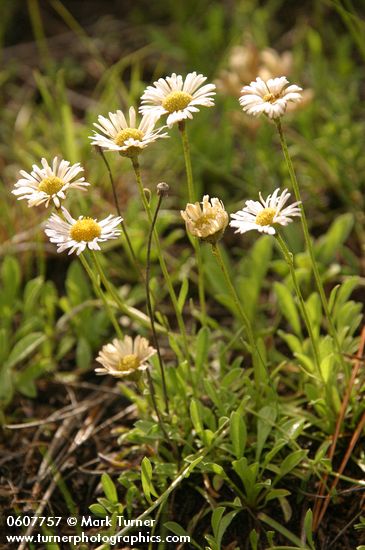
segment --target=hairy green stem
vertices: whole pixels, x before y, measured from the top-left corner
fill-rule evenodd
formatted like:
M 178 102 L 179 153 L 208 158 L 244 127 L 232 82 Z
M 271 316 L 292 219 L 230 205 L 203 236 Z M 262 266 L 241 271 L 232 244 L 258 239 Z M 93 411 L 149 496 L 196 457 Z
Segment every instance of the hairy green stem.
M 224 276 L 226 283 L 235 305 L 241 319 L 245 328 L 251 351 L 254 369 L 254 374 L 256 385 L 258 389 L 261 387 L 262 383 L 268 376 L 265 364 L 259 352 L 250 321 L 243 308 L 224 261 L 218 243 L 210 245 L 212 246 L 212 251 Z
M 188 189 L 188 199 L 190 203 L 194 203 L 196 200 L 196 196 L 193 177 L 189 141 L 185 123 L 185 121 L 180 121 L 178 125 L 182 141 L 186 173 Z M 194 239 L 193 244 L 195 251 L 198 273 L 198 285 L 199 299 L 202 316 L 203 325 L 207 325 L 207 317 L 205 293 L 204 272 L 201 249 L 200 243 L 198 239 Z
M 126 227 L 123 219 L 116 190 L 116 188 L 113 176 L 110 165 L 101 147 L 97 146 L 96 149 L 102 158 L 107 170 L 112 189 L 114 202 L 118 215 L 122 218 L 121 225 L 124 236 L 125 236 L 129 252 L 134 266 L 138 273 L 143 276 L 142 270 L 139 264 L 137 259 Z
M 160 427 L 165 437 L 167 442 L 171 443 L 169 436 L 167 432 L 160 412 L 158 407 L 156 397 L 156 393 L 153 382 L 151 374 L 148 366 L 147 371 L 147 376 L 153 407 L 157 416 Z
M 123 333 L 120 326 L 104 293 L 100 286 L 100 283 L 97 278 L 94 272 L 86 259 L 83 254 L 79 254 L 79 258 L 93 285 L 95 293 L 101 298 L 104 304 L 107 313 L 112 323 L 117 334 L 118 338 L 123 339 Z
M 185 355 L 186 359 L 190 366 L 190 357 L 186 331 L 184 321 L 181 312 L 179 311 L 178 302 L 171 278 L 168 271 L 162 251 L 161 246 L 157 232 L 155 227 L 153 232 L 156 248 L 162 272 L 167 285 L 168 290 L 174 310 L 180 332 L 182 337 Z M 150 224 L 152 224 L 152 218 L 150 206 L 147 200 L 143 186 L 140 169 L 139 162 L 137 157 L 132 157 L 132 162 L 141 199 Z
M 317 371 L 321 378 L 323 378 L 321 373 L 320 366 L 320 358 L 317 343 L 315 339 L 305 303 L 297 280 L 292 253 L 289 250 L 284 240 L 280 234 L 276 233 L 275 237 L 283 255 L 289 267 L 295 290 L 298 298 L 303 319 L 305 323 L 312 347 L 316 365 Z
M 327 321 L 330 333 L 336 347 L 339 359 L 339 360 L 346 376 L 346 367 L 336 329 L 333 323 L 324 289 L 316 261 L 304 208 L 301 198 L 299 186 L 286 142 L 280 119 L 279 117 L 275 122 L 278 132 L 282 149 L 290 177 L 296 200 L 300 201 L 301 217 L 301 221 L 306 245 L 310 258 L 313 272 L 322 305 Z
M 147 376 L 153 407 L 157 416 L 161 429 L 167 441 L 170 441 L 159 410 L 157 404 L 156 398 L 156 394 L 153 383 L 151 375 L 148 368 L 147 370 Z M 117 328 L 118 323 L 117 322 L 109 307 L 109 306 L 105 297 L 99 286 L 95 276 L 87 262 L 85 258 L 80 255 L 81 260 L 84 266 L 92 280 L 95 286 L 100 289 L 100 293 L 103 297 L 103 300 L 106 306 L 107 311 L 111 313 L 114 320 L 113 324 L 116 329 L 117 334 L 120 339 L 124 337 L 119 327 Z M 114 289 L 113 291 L 111 286 L 110 286 L 95 252 L 91 250 L 91 256 L 98 274 L 106 289 L 113 295 Z
M 90 251 L 92 256 L 99 275 L 102 282 L 104 286 L 107 291 L 111 296 L 122 312 L 141 323 L 144 326 L 151 328 L 150 319 L 145 315 L 140 312 L 134 308 L 127 306 L 123 301 L 114 287 L 114 285 L 110 282 L 106 276 L 98 258 L 98 255 L 94 251 Z M 166 332 L 166 328 L 159 325 L 158 326 L 159 331 Z
M 166 414 L 169 415 L 169 404 L 166 381 L 164 366 L 160 350 L 159 342 L 155 328 L 154 315 L 151 298 L 150 289 L 150 278 L 151 256 L 151 249 L 153 233 L 154 232 L 159 210 L 161 206 L 163 198 L 163 194 L 160 194 L 157 206 L 152 221 L 148 238 L 147 249 L 146 279 L 145 283 L 147 307 L 151 323 L 154 344 L 156 348 L 160 368 L 163 392 L 164 397 Z

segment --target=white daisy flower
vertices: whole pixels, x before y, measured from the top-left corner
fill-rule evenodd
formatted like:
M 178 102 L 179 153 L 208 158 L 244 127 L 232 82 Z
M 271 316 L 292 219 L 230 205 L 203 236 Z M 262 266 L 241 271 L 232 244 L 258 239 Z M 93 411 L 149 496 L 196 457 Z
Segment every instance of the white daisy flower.
M 109 119 L 99 115 L 98 122 L 93 124 L 103 133 L 100 134 L 94 131 L 94 135 L 88 137 L 92 140 L 92 144 L 103 148 L 110 151 L 116 151 L 125 156 L 132 157 L 141 153 L 143 149 L 160 138 L 164 138 L 168 137 L 168 133 L 161 133 L 164 128 L 154 129 L 157 118 L 148 114 L 143 116 L 138 126 L 136 122 L 136 114 L 135 110 L 132 106 L 129 110 L 129 123 L 121 110 L 119 110 L 114 113 L 109 112 Z
M 102 221 L 98 221 L 89 217 L 80 216 L 76 221 L 65 208 L 61 206 L 64 219 L 56 214 L 52 214 L 47 223 L 45 231 L 51 242 L 57 244 L 57 252 L 60 253 L 69 248 L 69 254 L 76 252 L 77 256 L 87 248 L 91 250 L 100 250 L 99 242 L 104 242 L 110 239 L 116 239 L 121 233 L 120 229 L 115 229 L 121 222 L 123 218 L 110 215 Z
M 302 98 L 301 94 L 302 88 L 296 85 L 292 85 L 288 86 L 289 83 L 286 77 L 272 78 L 266 81 L 263 80 L 258 76 L 255 81 L 251 82 L 249 86 L 243 87 L 241 91 L 242 95 L 239 100 L 244 111 L 253 116 L 257 116 L 263 113 L 273 119 L 280 118 L 285 112 L 289 101 L 300 102 Z
M 260 202 L 250 200 L 246 201 L 246 207 L 230 216 L 234 220 L 230 222 L 230 226 L 236 228 L 236 233 L 244 233 L 253 230 L 272 235 L 276 234 L 275 225 L 280 225 L 285 226 L 292 222 L 292 216 L 301 216 L 300 202 L 296 202 L 284 208 L 291 194 L 286 189 L 279 195 L 280 188 L 278 188 L 270 195 L 264 200 L 260 192 Z
M 65 160 L 60 160 L 55 156 L 51 167 L 43 157 L 41 160 L 42 168 L 33 165 L 33 170 L 30 174 L 21 169 L 20 174 L 22 178 L 18 180 L 12 193 L 18 197 L 18 200 L 24 199 L 28 200 L 28 207 L 37 206 L 44 203 L 47 208 L 51 200 L 58 209 L 62 201 L 66 196 L 66 192 L 71 188 L 83 190 L 91 184 L 87 183 L 84 177 L 78 177 L 80 173 L 84 171 L 79 163 L 70 166 L 70 162 Z
M 148 340 L 138 335 L 134 340 L 130 336 L 126 336 L 121 340 L 115 339 L 110 343 L 103 346 L 96 359 L 102 366 L 95 369 L 95 372 L 100 375 L 110 374 L 116 377 L 122 377 L 127 376 L 137 371 L 143 371 L 149 367 L 148 359 L 156 353 L 156 349 L 150 346 Z
M 221 238 L 228 224 L 229 218 L 222 202 L 217 198 L 209 199 L 209 195 L 204 195 L 202 203 L 197 202 L 193 204 L 192 203 L 188 203 L 185 210 L 180 213 L 186 224 L 187 231 L 193 235 L 201 239 L 214 244 Z
M 203 106 L 210 107 L 214 105 L 215 84 L 207 84 L 201 87 L 207 78 L 203 75 L 192 72 L 187 75 L 184 81 L 182 76 L 174 73 L 165 79 L 161 78 L 154 82 L 154 86 L 148 86 L 143 94 L 141 98 L 141 103 L 140 112 L 144 114 L 150 113 L 159 118 L 163 115 L 167 114 L 167 124 L 170 128 L 174 123 L 182 121 L 188 118 L 193 119 L 193 114 L 199 111 L 198 106 Z

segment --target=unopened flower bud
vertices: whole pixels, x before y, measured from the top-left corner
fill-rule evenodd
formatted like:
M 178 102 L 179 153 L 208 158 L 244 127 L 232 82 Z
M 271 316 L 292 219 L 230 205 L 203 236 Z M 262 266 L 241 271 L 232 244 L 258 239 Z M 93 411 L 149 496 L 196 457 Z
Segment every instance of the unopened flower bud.
M 167 195 L 169 191 L 169 186 L 168 184 L 164 182 L 159 182 L 161 183 L 158 183 L 156 188 L 157 190 L 157 194 L 160 196 L 167 196 Z

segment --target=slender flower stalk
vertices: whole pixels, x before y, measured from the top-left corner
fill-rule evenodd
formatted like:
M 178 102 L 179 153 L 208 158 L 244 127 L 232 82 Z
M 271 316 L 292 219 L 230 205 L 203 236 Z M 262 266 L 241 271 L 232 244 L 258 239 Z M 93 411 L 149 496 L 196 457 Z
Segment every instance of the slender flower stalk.
M 154 386 L 152 377 L 150 372 L 148 368 L 147 371 L 147 376 L 150 392 L 152 402 L 153 406 L 154 409 L 159 422 L 160 427 L 163 433 L 166 440 L 167 441 L 171 443 L 171 441 L 165 427 L 161 413 L 159 410 L 157 403 L 156 396 L 156 392 Z
M 91 253 L 96 269 L 105 288 L 110 295 L 123 313 L 136 320 L 146 327 L 151 329 L 151 324 L 149 318 L 141 312 L 134 308 L 127 306 L 123 301 L 116 290 L 114 286 L 108 279 L 106 276 L 98 258 L 98 255 L 91 251 Z M 159 324 L 155 327 L 161 332 L 167 333 L 166 328 Z
M 196 192 L 194 186 L 191 161 L 190 150 L 190 146 L 187 132 L 186 128 L 185 121 L 179 121 L 178 126 L 182 141 L 184 155 L 186 174 L 187 178 L 188 192 L 188 200 L 192 203 L 196 201 Z
M 163 392 L 164 397 L 166 414 L 169 415 L 169 404 L 166 381 L 164 365 L 160 349 L 157 333 L 155 327 L 154 314 L 152 306 L 150 287 L 151 251 L 152 239 L 158 215 L 164 195 L 168 192 L 168 185 L 161 183 L 157 185 L 159 197 L 158 202 L 150 228 L 147 246 L 147 259 L 145 283 L 147 307 L 149 316 L 151 321 L 151 325 L 153 337 L 153 342 L 155 346 L 157 353 L 160 368 Z M 162 188 L 162 186 L 166 186 L 166 188 Z
M 338 353 L 338 357 L 345 375 L 347 371 L 336 329 L 333 323 L 324 289 L 316 261 L 313 246 L 311 240 L 307 221 L 304 208 L 301 200 L 301 196 L 298 182 L 296 176 L 283 131 L 280 118 L 274 119 L 278 132 L 282 149 L 287 166 L 296 199 L 300 201 L 301 217 L 301 221 L 306 245 L 310 258 L 313 272 L 322 305 L 328 324 L 329 330 L 335 344 Z
M 95 293 L 100 297 L 103 302 L 108 316 L 117 334 L 118 338 L 123 339 L 123 333 L 119 323 L 116 318 L 106 296 L 105 295 L 100 286 L 100 283 L 97 278 L 94 272 L 90 266 L 83 253 L 79 255 L 80 260 L 92 283 Z
M 311 322 L 309 318 L 306 306 L 296 276 L 292 253 L 289 250 L 284 240 L 278 232 L 275 235 L 277 242 L 286 261 L 289 267 L 295 290 L 298 298 L 302 316 L 306 326 L 311 343 L 313 351 L 317 372 L 322 380 L 323 378 L 320 367 L 320 357 L 318 348 L 316 340 L 312 329 Z
M 196 192 L 194 186 L 194 184 L 190 152 L 190 148 L 188 136 L 186 128 L 185 121 L 183 120 L 178 123 L 178 127 L 180 132 L 183 147 L 188 190 L 188 199 L 190 203 L 194 203 L 196 199 Z M 203 325 L 206 325 L 207 321 L 207 317 L 205 293 L 204 272 L 201 249 L 199 241 L 197 239 L 193 239 L 193 244 L 195 251 L 198 270 L 198 285 L 199 299 L 202 316 Z
M 112 188 L 114 201 L 115 205 L 118 215 L 122 218 L 121 225 L 123 233 L 126 239 L 127 245 L 132 263 L 142 281 L 145 281 L 144 273 L 139 263 L 134 250 L 127 228 L 121 215 L 121 211 L 119 203 L 114 180 L 110 165 L 105 155 L 103 150 L 100 146 L 96 146 L 96 149 L 102 158 L 107 170 Z
M 183 318 L 178 306 L 178 301 L 162 252 L 161 246 L 156 228 L 155 228 L 153 232 L 157 252 L 162 272 L 165 279 L 172 303 L 182 338 L 185 355 L 187 361 L 190 365 L 190 357 L 186 331 Z M 148 202 L 144 191 L 138 158 L 136 156 L 131 158 L 137 184 L 143 205 L 147 215 L 150 224 L 152 224 L 152 216 L 149 202 Z
M 255 382 L 258 389 L 262 386 L 262 381 L 267 379 L 268 375 L 265 364 L 259 352 L 250 321 L 245 312 L 229 274 L 220 250 L 218 243 L 212 243 L 212 251 L 223 274 L 228 288 L 240 317 L 245 328 L 253 361 Z

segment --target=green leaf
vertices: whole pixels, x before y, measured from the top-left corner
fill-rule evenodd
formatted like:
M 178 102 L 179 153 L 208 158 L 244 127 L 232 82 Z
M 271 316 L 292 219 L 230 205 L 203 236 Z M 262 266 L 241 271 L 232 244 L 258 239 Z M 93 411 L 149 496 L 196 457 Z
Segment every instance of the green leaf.
M 347 278 L 343 284 L 339 286 L 339 287 L 334 300 L 333 312 L 336 317 L 337 310 L 350 298 L 352 293 L 359 284 L 359 277 L 355 276 Z
M 26 359 L 46 340 L 46 336 L 42 333 L 38 332 L 34 332 L 36 333 L 29 334 L 16 343 L 8 358 L 7 362 L 7 366 L 10 370 L 12 368 L 20 362 Z
M 192 461 L 188 467 L 187 471 L 185 473 L 184 477 L 187 478 L 191 475 L 190 474 L 195 468 L 203 459 L 203 457 L 201 456 Z
M 259 417 L 257 421 L 257 433 L 256 456 L 256 460 L 259 460 L 262 451 L 268 436 L 273 428 L 273 424 L 275 423 L 277 415 L 277 409 L 274 407 L 269 405 L 264 407 L 258 412 Z
M 332 374 L 335 361 L 335 355 L 332 353 L 326 357 L 321 361 L 320 366 L 321 373 L 325 382 L 328 382 Z
M 306 536 L 307 542 L 312 550 L 315 550 L 315 544 L 314 546 L 313 536 L 312 531 L 313 533 L 313 517 L 312 510 L 308 509 L 305 516 L 304 521 L 304 531 Z
M 249 539 L 251 546 L 251 550 L 257 550 L 258 548 L 259 535 L 255 529 L 251 530 L 249 538 Z
M 89 506 L 89 510 L 95 515 L 98 517 L 103 518 L 105 518 L 108 514 L 107 510 L 100 504 L 99 504 L 96 503 Z
M 177 523 L 172 521 L 169 521 L 164 523 L 164 527 L 175 534 L 181 537 L 181 536 L 185 537 L 189 537 L 190 540 L 189 543 L 197 548 L 201 548 L 197 544 L 192 541 L 191 537 L 187 531 L 181 526 Z
M 277 296 L 280 309 L 281 312 L 290 324 L 296 334 L 299 336 L 301 335 L 301 327 L 300 320 L 296 305 L 293 297 L 291 293 L 287 287 L 284 284 L 277 282 L 274 283 L 274 288 Z
M 319 332 L 319 328 L 321 324 L 322 316 L 322 309 L 320 297 L 318 293 L 314 291 L 309 297 L 306 302 L 306 307 L 310 322 L 312 326 L 312 329 L 316 329 L 316 332 Z
M 88 299 L 91 295 L 90 284 L 84 272 L 82 267 L 78 261 L 73 261 L 68 269 L 65 283 L 67 294 L 72 306 L 76 306 L 81 303 Z
M 5 360 L 9 353 L 10 342 L 10 338 L 9 331 L 5 328 L 0 328 L 0 365 L 4 364 Z
M 282 330 L 278 330 L 277 332 L 281 338 L 285 341 L 293 353 L 302 353 L 303 351 L 302 341 L 296 336 L 294 334 L 286 333 Z
M 40 276 L 33 279 L 26 284 L 24 292 L 23 307 L 24 314 L 27 316 L 33 316 L 35 311 L 37 311 L 39 307 L 39 299 L 41 295 L 44 283 L 44 278 Z
M 224 507 L 218 507 L 212 512 L 211 523 L 212 527 L 215 538 L 217 538 L 219 527 L 220 522 L 226 508 Z
M 89 369 L 92 359 L 92 351 L 89 342 L 83 337 L 79 337 L 78 340 L 76 350 L 76 359 L 77 367 L 83 370 Z
M 271 256 L 272 258 L 273 240 L 268 236 L 263 236 L 256 240 L 248 256 L 244 257 L 240 263 L 237 272 L 245 275 L 239 275 L 236 280 L 236 287 L 246 313 L 250 320 L 252 321 L 254 317 L 263 282 L 270 264 Z M 251 292 L 246 292 L 248 287 Z
M 328 303 L 328 308 L 331 314 L 334 307 L 336 301 L 337 295 L 341 285 L 336 285 L 331 291 Z
M 203 368 L 208 356 L 209 346 L 210 332 L 207 327 L 202 327 L 199 331 L 196 340 L 196 368 L 198 372 Z
M 181 313 L 184 307 L 184 305 L 186 301 L 187 296 L 189 287 L 189 280 L 186 276 L 183 280 L 180 290 L 178 298 L 178 309 Z
M 334 259 L 337 252 L 347 239 L 353 227 L 354 221 L 353 213 L 346 213 L 345 214 L 338 216 L 332 224 L 325 235 L 320 240 L 317 246 L 317 254 L 321 261 L 326 264 L 330 263 Z
M 297 450 L 288 455 L 283 461 L 280 466 L 280 472 L 279 477 L 283 477 L 290 472 L 300 463 L 301 463 L 306 456 L 307 455 L 307 451 L 301 450 Z
M 114 483 L 110 476 L 106 473 L 103 473 L 101 479 L 102 484 L 104 492 L 108 500 L 113 503 L 118 503 L 118 496 L 116 488 Z
M 30 362 L 28 366 L 16 375 L 16 387 L 20 392 L 29 397 L 34 398 L 37 394 L 35 382 L 38 378 L 44 374 L 44 372 L 51 369 L 51 364 L 50 366 L 49 360 L 45 359 L 42 361 Z
M 13 380 L 10 369 L 4 364 L 0 369 L 0 410 L 2 404 L 7 405 L 12 399 L 14 391 Z
M 298 550 L 303 550 L 303 545 L 300 539 L 279 523 L 270 517 L 263 513 L 259 513 L 258 518 L 261 522 L 262 521 L 267 524 L 285 537 L 291 542 L 297 545 Z
M 141 464 L 141 478 L 143 491 L 146 498 L 149 503 L 152 504 L 151 494 L 156 497 L 158 496 L 153 486 L 152 481 L 152 466 L 148 458 L 144 457 Z
M 224 516 L 223 515 L 225 511 L 225 507 L 217 507 L 213 512 L 211 521 L 214 535 L 215 543 L 220 550 L 223 536 L 228 527 L 234 518 L 239 512 L 239 510 L 234 510 L 230 512 Z
M 309 373 L 313 373 L 314 371 L 314 364 L 312 360 L 306 355 L 303 353 L 295 353 L 295 357 L 297 358 L 304 369 Z
M 288 490 L 282 489 L 271 489 L 267 494 L 265 498 L 265 504 L 271 500 L 278 499 L 288 496 L 291 494 Z
M 18 293 L 21 277 L 20 267 L 18 261 L 14 257 L 10 256 L 6 256 L 2 264 L 1 269 L 1 278 L 3 286 L 4 291 L 3 295 L 6 301 L 6 303 L 11 305 L 14 301 Z
M 247 438 L 247 430 L 246 425 L 243 418 L 241 414 L 237 412 L 232 412 L 230 419 L 230 435 L 233 447 L 234 454 L 238 460 L 243 456 L 246 444 Z
M 203 432 L 202 410 L 202 407 L 200 402 L 193 398 L 191 401 L 190 406 L 190 414 L 193 425 L 197 433 L 200 434 Z

